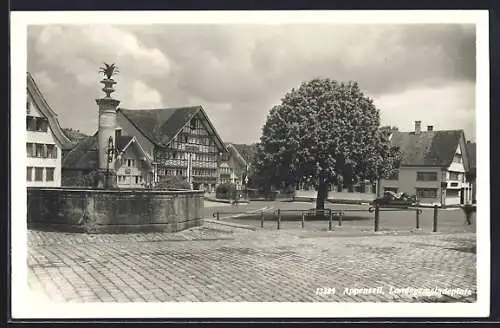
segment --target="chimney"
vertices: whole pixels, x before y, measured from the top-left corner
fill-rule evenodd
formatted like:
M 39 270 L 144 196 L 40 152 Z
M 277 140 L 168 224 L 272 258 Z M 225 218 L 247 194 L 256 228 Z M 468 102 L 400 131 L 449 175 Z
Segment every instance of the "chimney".
M 415 121 L 415 134 L 420 134 L 421 130 L 421 121 L 419 120 L 420 121 Z
M 427 131 L 433 131 L 433 127 L 434 126 L 431 125 L 427 126 Z

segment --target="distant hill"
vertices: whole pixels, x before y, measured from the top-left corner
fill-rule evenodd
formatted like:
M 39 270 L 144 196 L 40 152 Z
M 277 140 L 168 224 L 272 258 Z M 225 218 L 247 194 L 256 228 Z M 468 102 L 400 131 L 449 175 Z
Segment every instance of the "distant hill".
M 66 135 L 71 141 L 76 143 L 84 138 L 88 137 L 89 136 L 83 133 L 78 130 L 75 130 L 71 128 L 63 128 L 63 130 Z
M 64 128 L 62 129 L 65 134 L 70 140 L 70 145 L 68 149 L 64 151 L 63 152 L 63 156 L 77 145 L 82 140 L 88 137 L 89 136 L 77 130 L 70 128 Z
M 232 143 L 232 144 L 237 150 L 241 155 L 243 157 L 244 157 L 247 162 L 248 163 L 252 163 L 257 150 L 257 145 L 256 143 L 248 145 L 249 144 L 236 144 Z

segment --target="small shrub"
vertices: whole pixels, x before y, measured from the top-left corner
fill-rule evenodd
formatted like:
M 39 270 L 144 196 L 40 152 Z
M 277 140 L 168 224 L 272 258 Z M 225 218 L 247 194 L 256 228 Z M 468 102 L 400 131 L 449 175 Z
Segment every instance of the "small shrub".
M 166 176 L 159 182 L 153 187 L 156 189 L 190 189 L 190 185 L 184 178 L 177 176 Z
M 237 192 L 236 185 L 231 183 L 224 183 L 217 186 L 216 191 L 216 198 L 223 199 L 234 199 L 236 195 Z

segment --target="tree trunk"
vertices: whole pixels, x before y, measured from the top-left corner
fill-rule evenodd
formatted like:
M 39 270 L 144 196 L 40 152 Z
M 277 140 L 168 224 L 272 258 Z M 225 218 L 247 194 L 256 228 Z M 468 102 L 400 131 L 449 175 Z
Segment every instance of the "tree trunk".
M 328 187 L 327 183 L 325 179 L 320 179 L 320 181 L 318 187 L 316 203 L 316 210 L 323 210 L 325 207 L 325 202 L 328 196 Z
M 378 178 L 376 184 L 376 196 L 377 198 L 380 197 L 381 185 L 381 180 L 382 179 Z

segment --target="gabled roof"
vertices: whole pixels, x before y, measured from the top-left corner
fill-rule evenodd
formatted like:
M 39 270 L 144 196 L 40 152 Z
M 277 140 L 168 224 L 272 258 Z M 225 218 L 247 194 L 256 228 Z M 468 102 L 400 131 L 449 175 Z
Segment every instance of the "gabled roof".
M 123 151 L 128 147 L 131 142 L 133 138 L 132 136 L 117 136 L 116 141 L 115 139 L 115 144 L 118 151 Z
M 233 144 L 229 143 L 227 144 L 226 145 L 227 149 L 232 153 L 241 165 L 242 167 L 246 167 L 248 166 L 248 162 L 246 160 L 240 153 L 236 147 Z
M 476 143 L 469 142 L 471 143 L 467 143 L 466 146 L 468 154 L 469 162 L 469 168 L 471 171 L 475 171 L 476 169 Z
M 220 146 L 227 151 L 226 147 L 201 106 L 192 106 L 188 107 L 183 107 L 156 109 L 129 109 L 119 108 L 118 111 L 127 119 L 148 139 L 154 144 L 160 147 L 166 147 L 173 140 L 186 124 L 188 124 L 192 117 L 198 113 L 202 114 L 208 123 Z
M 118 152 L 118 156 L 122 156 L 120 155 L 125 152 L 133 143 L 136 147 L 148 162 L 152 162 L 152 159 L 147 153 L 137 140 L 135 136 L 118 136 L 116 140 L 116 147 Z
M 80 140 L 78 144 L 70 151 L 64 156 L 62 163 L 62 169 L 68 169 L 91 170 L 98 169 L 99 165 L 98 160 L 98 141 L 97 132 L 93 135 Z
M 63 169 L 69 169 L 90 170 L 97 169 L 99 165 L 98 158 L 99 155 L 98 150 L 98 136 L 97 132 L 93 135 L 83 139 L 64 157 L 62 165 Z M 129 146 L 135 142 L 138 147 L 148 160 L 151 160 L 144 151 L 140 144 L 135 141 L 135 137 L 131 136 L 117 136 L 115 141 L 117 150 L 120 153 L 125 151 Z
M 399 147 L 403 154 L 401 164 L 403 166 L 436 166 L 447 167 L 452 163 L 455 153 L 460 141 L 464 139 L 464 134 L 462 130 L 444 130 L 442 131 L 422 131 L 418 134 L 411 132 L 401 132 L 397 131 L 393 133 L 391 140 L 392 145 Z
M 27 73 L 27 92 L 31 97 L 36 106 L 39 110 L 47 119 L 51 130 L 55 138 L 63 150 L 64 149 L 71 149 L 74 145 L 71 141 L 65 134 L 60 125 L 57 118 L 57 114 L 53 111 L 47 102 L 32 76 L 28 71 Z
M 257 149 L 257 145 L 255 144 L 239 144 L 231 143 L 231 144 L 245 160 L 248 164 L 251 164 L 255 155 Z

